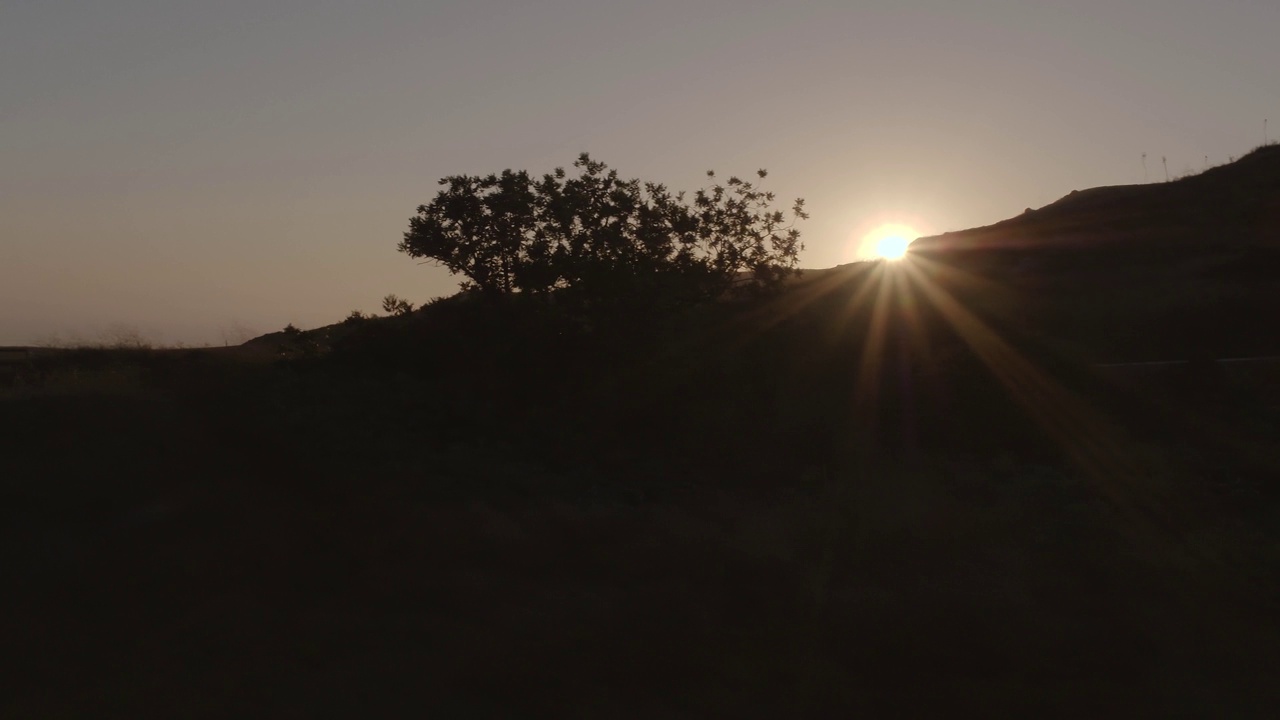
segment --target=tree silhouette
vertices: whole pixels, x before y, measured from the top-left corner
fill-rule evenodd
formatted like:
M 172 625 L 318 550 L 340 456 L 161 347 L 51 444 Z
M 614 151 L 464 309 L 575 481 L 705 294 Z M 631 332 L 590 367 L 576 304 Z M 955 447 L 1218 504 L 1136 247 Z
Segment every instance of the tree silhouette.
M 394 294 L 388 294 L 382 301 L 382 309 L 389 314 L 397 316 L 402 316 L 411 313 L 414 309 L 414 305 L 410 302 L 401 298 Z
M 574 164 L 580 173 L 573 177 L 561 167 L 537 180 L 527 172 L 509 170 L 483 177 L 460 175 L 441 178 L 442 188 L 431 203 L 419 206 L 398 249 L 410 256 L 431 260 L 468 279 L 461 286 L 491 294 L 548 293 L 589 304 L 605 304 L 622 299 L 644 303 L 663 298 L 686 302 L 723 295 L 728 290 L 766 290 L 777 287 L 796 267 L 802 246 L 795 223 L 807 217 L 802 198 L 795 201 L 789 214 L 772 208 L 776 196 L 734 176 L 718 184 L 712 171 L 707 174 L 713 184 L 692 194 L 673 193 L 661 184 L 621 178 L 616 171 L 582 153 Z

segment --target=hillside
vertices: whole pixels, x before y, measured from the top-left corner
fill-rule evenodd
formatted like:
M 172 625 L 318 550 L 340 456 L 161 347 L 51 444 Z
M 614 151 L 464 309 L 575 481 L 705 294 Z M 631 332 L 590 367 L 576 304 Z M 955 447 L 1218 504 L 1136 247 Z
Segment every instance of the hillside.
M 1167 183 L 1102 187 L 1074 191 L 1053 203 L 991 225 L 917 239 L 910 251 L 920 270 L 957 297 L 989 313 L 991 321 L 1049 341 L 1087 361 L 1154 360 L 1280 354 L 1280 333 L 1268 332 L 1257 323 L 1264 317 L 1280 317 L 1280 145 L 1264 146 L 1230 164 Z M 857 262 L 833 268 L 804 269 L 776 305 L 782 306 L 828 294 L 857 293 L 874 262 Z M 297 339 L 276 331 L 243 344 L 246 353 L 276 355 Z M 303 334 L 326 348 L 351 331 L 351 323 L 335 323 Z
M 261 715 L 286 716 L 599 717 L 1269 716 L 1278 701 L 1273 669 L 1280 661 L 1280 378 L 1273 366 L 1213 363 L 1225 353 L 1263 352 L 1276 341 L 1276 277 L 1265 265 L 1275 248 L 1276 151 L 1266 148 L 1232 165 L 1168 185 L 1090 189 L 1001 224 L 922 240 L 904 262 L 859 263 L 802 274 L 779 295 L 620 315 L 584 315 L 541 297 L 452 297 L 403 316 L 352 319 L 307 332 L 287 329 L 230 349 L 4 351 L 0 360 L 0 555 L 9 585 L 0 612 L 5 651 L 25 660 L 0 704 L 3 717 L 77 717 L 109 708 L 129 717 Z M 1120 374 L 1100 362 L 1174 356 L 1197 362 Z
M 1147 249 L 1218 251 L 1280 248 L 1280 145 L 1263 146 L 1232 163 L 1171 182 L 1102 187 L 1076 191 L 1046 206 L 991 225 L 917 240 L 912 249 L 917 252 L 953 252 L 965 250 L 1087 251 L 1100 244 L 1131 246 L 1153 245 Z
M 911 247 L 915 255 L 972 273 L 999 285 L 1009 294 L 1007 321 L 1098 361 L 1178 359 L 1196 356 L 1224 357 L 1280 354 L 1280 338 L 1271 319 L 1280 317 L 1280 146 L 1265 146 L 1228 165 L 1168 183 L 1095 188 L 1072 193 L 1047 206 L 989 226 L 920 239 Z

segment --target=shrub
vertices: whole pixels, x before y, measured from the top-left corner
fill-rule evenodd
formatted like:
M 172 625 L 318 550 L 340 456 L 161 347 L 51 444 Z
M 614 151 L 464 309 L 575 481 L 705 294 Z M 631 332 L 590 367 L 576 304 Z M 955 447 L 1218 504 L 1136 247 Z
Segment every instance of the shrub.
M 382 301 L 382 309 L 389 314 L 397 316 L 403 316 L 411 313 L 414 309 L 414 305 L 406 300 L 400 298 L 394 294 L 388 294 Z
M 583 153 L 574 164 L 579 176 L 571 177 L 561 168 L 536 180 L 527 171 L 506 171 L 484 177 L 459 175 L 441 179 L 445 187 L 430 204 L 419 206 L 398 249 L 414 258 L 426 258 L 468 278 L 462 289 L 494 294 L 562 292 L 560 296 L 583 305 L 652 304 L 656 300 L 696 301 L 719 296 L 731 289 L 773 289 L 795 270 L 801 248 L 796 222 L 807 217 L 801 198 L 794 202 L 789 215 L 771 208 L 775 195 L 736 177 L 700 190 L 689 199 L 657 183 L 621 179 L 616 171 Z

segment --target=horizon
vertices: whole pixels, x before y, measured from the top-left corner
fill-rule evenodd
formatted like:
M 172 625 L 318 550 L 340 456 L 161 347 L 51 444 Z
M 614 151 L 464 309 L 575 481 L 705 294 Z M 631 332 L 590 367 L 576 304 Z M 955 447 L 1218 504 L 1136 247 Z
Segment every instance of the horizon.
M 133 0 L 106 7 L 50 2 L 4 9 L 0 26 L 3 159 L 0 181 L 0 347 L 95 340 L 131 332 L 159 345 L 231 345 L 291 325 L 307 329 L 338 322 L 353 309 L 373 311 L 388 292 L 417 303 L 456 291 L 457 279 L 395 251 L 416 205 L 430 201 L 442 176 L 523 168 L 540 175 L 587 151 L 623 174 L 694 191 L 709 168 L 723 177 L 766 169 L 780 201 L 803 196 L 813 217 L 803 224 L 802 268 L 825 269 L 869 257 L 866 240 L 884 225 L 909 226 L 925 236 L 989 225 L 1090 187 L 1156 182 L 1220 165 L 1276 137 L 1280 94 L 1269 72 L 1280 60 L 1269 30 L 1280 25 L 1280 8 L 1243 0 L 1209 7 L 1189 2 L 1076 3 L 1059 9 L 1002 1 L 963 10 L 937 0 L 881 6 L 871 3 L 660 2 L 605 8 L 579 0 L 529 4 L 490 2 L 441 6 L 278 3 L 164 4 Z

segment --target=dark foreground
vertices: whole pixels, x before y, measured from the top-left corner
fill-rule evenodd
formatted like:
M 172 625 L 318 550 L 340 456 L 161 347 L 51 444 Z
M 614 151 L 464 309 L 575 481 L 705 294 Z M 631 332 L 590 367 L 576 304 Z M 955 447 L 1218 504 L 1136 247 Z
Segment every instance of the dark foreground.
M 204 368 L 200 393 L 172 390 L 189 380 L 125 361 L 46 375 L 42 385 L 10 386 L 3 400 L 3 646 L 12 662 L 0 700 L 3 717 L 433 716 L 438 717 L 797 717 L 955 715 L 1070 717 L 1265 717 L 1275 708 L 1280 651 L 1275 495 L 1260 465 L 1220 460 L 1210 445 L 1129 438 L 1107 452 L 1114 475 L 1089 475 L 1068 462 L 1012 452 L 905 454 L 889 457 L 837 448 L 761 478 L 670 474 L 647 484 L 637 478 L 653 469 L 579 472 L 484 446 L 423 442 L 425 458 L 412 451 L 412 433 L 381 440 L 363 433 L 389 427 L 388 419 L 354 413 L 340 428 L 347 442 L 317 436 L 282 392 L 235 395 L 217 382 L 255 383 Z M 1271 419 L 1249 416 L 1256 436 L 1266 438 Z M 266 370 L 277 389 L 294 371 Z
M 0 348 L 0 656 L 11 661 L 0 685 L 0 718 L 16 717 L 854 717 L 1273 717 L 1280 697 L 1280 375 L 1277 363 L 1218 363 L 1215 359 L 1280 355 L 1280 147 L 1262 147 L 1236 162 L 1178 182 L 1089 190 L 997 225 L 917 241 L 908 260 L 811 272 L 776 297 L 685 306 L 661 295 L 605 305 L 554 293 L 452 298 L 397 318 L 363 318 L 305 334 L 290 328 L 228 351 L 93 351 L 38 354 Z M 1183 365 L 1114 365 L 1181 358 Z
M 720 497 L 645 505 L 427 503 L 387 494 L 341 507 L 272 500 L 250 492 L 140 517 L 107 517 L 74 507 L 25 523 L 8 542 L 18 558 L 6 610 L 6 646 L 22 667 L 10 674 L 6 717 L 141 716 L 394 716 L 413 709 L 451 717 L 821 717 L 858 712 L 880 716 L 971 711 L 1000 716 L 1267 716 L 1275 697 L 1276 621 L 1239 573 L 1181 549 L 1124 537 L 1109 515 L 1074 496 L 1065 479 L 1024 467 L 998 480 L 997 489 L 1029 481 L 1018 503 L 993 498 L 990 472 L 920 477 L 871 499 L 883 512 L 874 520 L 822 495 Z

